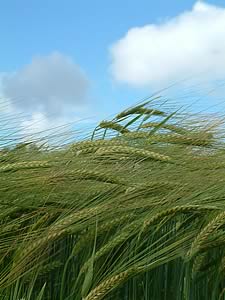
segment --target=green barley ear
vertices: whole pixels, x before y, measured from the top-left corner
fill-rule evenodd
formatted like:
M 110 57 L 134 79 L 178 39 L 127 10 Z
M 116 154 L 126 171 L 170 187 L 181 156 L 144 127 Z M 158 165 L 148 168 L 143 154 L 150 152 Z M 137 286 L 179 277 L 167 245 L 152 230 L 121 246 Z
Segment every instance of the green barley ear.
M 188 130 L 183 128 L 176 125 L 170 124 L 161 124 L 158 122 L 146 122 L 148 123 L 144 123 L 139 127 L 142 128 L 146 129 L 151 128 L 153 128 L 160 125 L 161 128 L 169 130 L 178 134 L 182 134 L 180 135 L 187 134 L 188 132 Z
M 107 129 L 111 129 L 123 134 L 123 133 L 127 133 L 130 132 L 127 128 L 117 123 L 110 121 L 102 121 L 99 125 L 100 128 Z
M 93 279 L 94 267 L 94 259 L 96 250 L 97 234 L 97 219 L 96 221 L 96 231 L 94 243 L 91 259 L 90 258 L 89 264 L 86 275 L 85 276 L 84 281 L 82 287 L 81 293 L 82 299 L 86 297 L 91 287 Z
M 192 243 L 190 248 L 186 255 L 187 259 L 188 260 L 189 260 L 193 257 L 200 251 L 204 244 L 208 239 L 210 235 L 218 230 L 225 222 L 225 211 L 223 211 L 220 213 L 210 222 L 203 228 Z
M 100 300 L 104 298 L 110 291 L 120 285 L 121 283 L 125 281 L 130 277 L 134 276 L 134 275 L 140 273 L 139 268 L 136 267 L 132 267 L 127 270 L 116 275 L 112 276 L 104 281 L 95 288 L 92 290 L 90 292 L 83 300 Z
M 144 114 L 149 115 L 164 116 L 165 114 L 165 113 L 159 110 L 155 109 L 151 109 L 144 107 L 147 103 L 145 103 L 140 105 L 139 105 L 132 108 L 126 110 L 118 114 L 116 117 L 117 120 L 122 119 L 134 114 Z
M 117 154 L 122 154 L 132 157 L 132 156 L 137 158 L 140 157 L 144 159 L 156 160 L 164 162 L 168 162 L 172 160 L 171 159 L 169 156 L 157 153 L 152 151 L 146 150 L 139 148 L 127 146 L 113 146 L 109 148 L 107 148 L 103 147 L 98 149 L 96 153 L 100 155 L 114 154 L 119 153 Z
M 24 169 L 34 169 L 45 168 L 49 168 L 50 166 L 49 162 L 43 161 L 33 161 L 29 162 L 20 162 L 16 163 L 6 164 L 4 166 L 0 166 L 0 172 L 3 172 L 16 171 Z

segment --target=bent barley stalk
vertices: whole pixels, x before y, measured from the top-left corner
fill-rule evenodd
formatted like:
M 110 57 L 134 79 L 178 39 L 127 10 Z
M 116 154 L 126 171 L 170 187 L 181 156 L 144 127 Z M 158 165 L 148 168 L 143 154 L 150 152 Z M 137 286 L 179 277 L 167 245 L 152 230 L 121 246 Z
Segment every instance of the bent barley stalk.
M 102 121 L 99 125 L 100 128 L 107 129 L 111 129 L 123 134 L 123 133 L 127 133 L 130 132 L 128 129 L 121 125 L 117 123 L 109 121 Z
M 53 271 L 54 271 L 63 265 L 64 264 L 60 261 L 58 260 L 50 262 L 46 265 L 42 266 L 41 267 L 37 266 L 34 269 L 33 273 L 29 274 L 25 278 L 25 282 L 30 282 L 35 275 L 35 274 L 38 270 L 38 277 L 44 276 L 45 275 Z
M 122 141 L 118 139 L 102 140 L 103 139 L 99 140 L 90 140 L 78 142 L 71 145 L 70 148 L 73 150 L 84 150 L 90 148 L 90 149 L 95 148 L 97 148 L 103 146 L 105 147 L 115 145 L 120 145 L 126 143 L 125 141 Z
M 96 153 L 100 155 L 108 154 L 113 153 L 123 153 L 129 155 L 141 157 L 148 159 L 158 160 L 166 162 L 170 161 L 171 159 L 169 156 L 163 155 L 152 151 L 140 149 L 128 146 L 113 146 L 109 148 L 106 148 L 102 147 L 98 149 Z
M 190 249 L 187 254 L 186 257 L 188 260 L 195 256 L 203 246 L 206 241 L 207 241 L 209 236 L 223 225 L 225 224 L 225 211 L 224 211 L 219 214 L 210 222 L 206 225 L 193 242 Z
M 196 146 L 205 146 L 210 145 L 212 144 L 212 140 L 208 137 L 204 137 L 196 135 L 196 136 L 181 135 L 177 135 L 173 134 L 169 135 L 162 134 L 159 134 L 155 135 L 151 135 L 148 139 L 148 141 L 170 143 L 184 144 Z
M 148 220 L 145 221 L 143 225 L 143 230 L 145 230 L 145 228 L 156 222 L 160 219 L 169 215 L 175 215 L 178 213 L 185 213 L 194 212 L 199 211 L 197 212 L 206 211 L 211 211 L 215 209 L 215 207 L 204 206 L 196 205 L 185 205 L 181 206 L 176 206 L 160 212 Z
M 104 296 L 123 282 L 127 280 L 130 277 L 136 275 L 140 272 L 140 269 L 138 268 L 133 267 L 126 271 L 122 272 L 119 274 L 111 277 L 103 282 L 89 293 L 83 300 L 98 300 L 103 299 Z
M 130 213 L 114 219 L 99 226 L 98 229 L 98 235 L 101 235 L 106 232 L 110 230 L 116 226 L 123 224 L 124 221 L 131 220 L 133 219 L 134 215 L 133 213 Z M 76 255 L 82 248 L 83 245 L 84 247 L 86 243 L 89 242 L 95 238 L 95 231 L 93 228 L 93 230 L 89 232 L 82 236 L 76 244 L 72 252 L 72 255 Z
M 142 139 L 147 138 L 151 135 L 150 134 L 149 132 L 143 132 L 141 131 L 135 132 L 136 131 L 128 133 L 123 134 L 123 138 L 124 137 L 128 139 Z
M 82 300 L 99 300 L 103 299 L 106 295 L 114 289 L 115 289 L 124 282 L 128 280 L 130 278 L 136 276 L 141 273 L 145 272 L 149 269 L 153 268 L 154 263 L 144 266 L 134 266 L 127 269 L 127 270 L 120 273 L 112 276 L 101 283 L 95 288 L 91 290 L 87 297 Z M 156 260 L 155 264 L 160 263 L 158 264 L 162 264 L 165 258 L 158 258 L 160 259 Z M 170 256 L 169 261 L 171 258 Z
M 206 253 L 201 254 L 197 255 L 195 259 L 194 260 L 192 267 L 192 278 L 194 278 L 201 268 L 204 261 L 205 261 L 206 257 Z
M 224 174 L 225 148 L 223 126 L 216 128 L 205 122 L 206 117 L 181 113 L 176 109 L 176 116 L 168 106 L 166 114 L 161 109 L 162 101 L 157 100 L 157 109 L 149 108 L 152 100 L 122 112 L 110 121 L 104 121 L 91 133 L 78 132 L 78 141 L 74 143 L 74 137 L 66 133 L 53 134 L 52 131 L 29 145 L 16 145 L 20 138 L 15 139 L 11 129 L 7 134 L 2 132 L 2 145 L 13 143 L 6 149 L 0 150 L 0 218 L 0 299 L 8 300 L 23 299 L 40 299 L 39 292 L 47 282 L 42 299 L 64 299 L 88 300 L 155 299 L 159 300 L 174 299 L 198 300 L 203 299 L 218 299 L 223 293 L 225 273 L 224 269 L 225 229 Z M 6 124 L 2 120 L 2 115 L 0 120 L 2 131 Z M 27 279 L 32 280 L 32 288 Z
M 49 168 L 50 166 L 49 162 L 37 161 L 32 161 L 30 162 L 22 162 L 7 164 L 3 166 L 0 166 L 0 172 L 17 171 L 17 170 L 26 169 L 32 169 L 45 168 Z
M 141 105 L 124 111 L 120 113 L 116 116 L 116 119 L 121 119 L 130 115 L 137 114 L 144 114 L 149 115 L 164 116 L 165 114 L 165 113 L 159 110 L 155 109 L 151 109 L 143 107 L 143 105 Z
M 136 220 L 131 223 L 131 224 L 126 226 L 121 232 L 114 237 L 107 243 L 103 246 L 96 252 L 94 257 L 94 261 L 96 261 L 104 255 L 111 251 L 112 250 L 117 246 L 121 244 L 127 240 L 129 238 L 135 234 L 136 234 L 137 230 L 140 226 L 141 222 L 140 220 Z M 85 263 L 81 269 L 81 273 L 85 272 L 85 271 L 90 263 L 90 258 L 89 260 L 85 262 Z
M 76 223 L 82 219 L 90 218 L 96 216 L 100 213 L 102 213 L 107 210 L 109 206 L 105 204 L 106 205 L 101 205 L 91 208 L 87 208 L 77 212 L 73 213 L 66 217 L 61 220 L 58 221 L 54 224 L 46 231 L 44 236 L 34 241 L 29 245 L 20 253 L 19 258 L 25 256 L 29 253 L 39 251 L 40 247 L 44 247 L 51 242 L 52 242 L 64 235 L 70 233 L 70 229 L 69 227 L 72 223 Z
M 176 126 L 177 125 L 167 124 L 166 123 L 161 125 L 159 122 L 147 122 L 149 123 L 145 123 L 141 125 L 141 128 L 148 128 L 157 127 L 159 126 L 160 128 L 167 129 L 171 131 L 173 131 L 180 134 L 186 134 L 187 132 L 188 131 L 184 129 L 184 128 Z
M 68 171 L 65 173 L 58 175 L 56 175 L 49 179 L 51 180 L 49 181 L 59 180 L 57 179 L 61 178 L 65 181 L 68 177 L 72 177 L 74 181 L 75 180 L 81 181 L 84 180 L 94 180 L 102 182 L 110 183 L 114 184 L 123 185 L 125 184 L 121 179 L 111 175 L 96 171 L 88 170 L 84 170 L 86 169 L 81 170 L 77 169 L 77 170 Z

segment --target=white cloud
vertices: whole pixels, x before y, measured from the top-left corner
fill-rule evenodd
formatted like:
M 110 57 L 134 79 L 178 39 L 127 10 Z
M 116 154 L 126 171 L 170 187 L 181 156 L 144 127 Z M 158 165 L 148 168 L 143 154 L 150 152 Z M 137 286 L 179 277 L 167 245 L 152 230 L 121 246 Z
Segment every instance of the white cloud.
M 111 48 L 112 63 L 111 70 L 114 77 L 117 81 L 125 82 L 134 86 L 149 86 L 154 87 L 165 86 L 168 82 L 172 83 L 186 78 L 190 76 L 196 76 L 208 80 L 218 77 L 225 77 L 225 8 L 207 4 L 202 1 L 197 1 L 191 11 L 184 12 L 174 18 L 165 21 L 159 24 L 152 24 L 140 27 L 130 29 L 125 36 L 114 44 Z
M 83 71 L 75 64 L 71 58 L 58 52 L 45 56 L 35 56 L 32 61 L 19 70 L 9 73 L 0 73 L 0 111 L 6 122 L 14 116 L 14 122 L 11 129 L 13 135 L 16 129 L 18 141 L 29 140 L 37 140 L 41 138 L 48 141 L 53 140 L 57 142 L 59 138 L 63 139 L 72 129 L 75 123 L 81 123 L 88 110 L 89 104 L 87 100 L 87 94 L 89 87 L 89 81 Z M 8 135 L 9 130 L 6 126 L 4 135 Z
M 75 136 L 79 138 L 83 131 L 85 132 L 86 126 L 90 124 L 89 120 L 74 116 L 71 120 L 62 118 L 61 117 L 55 118 L 49 118 L 41 112 L 35 112 L 19 120 L 17 127 L 19 135 L 18 141 L 22 142 L 25 141 L 33 141 L 38 144 L 55 145 L 62 145 L 63 143 L 67 143 L 74 140 Z
M 15 109 L 28 113 L 37 113 L 37 112 L 54 115 L 56 117 L 64 115 L 77 109 L 85 103 L 87 91 L 89 86 L 89 82 L 81 69 L 68 57 L 58 52 L 55 52 L 47 56 L 40 56 L 34 57 L 30 64 L 15 72 L 2 74 L 1 83 L 2 93 L 5 98 L 12 99 L 12 103 Z
M 59 144 L 59 145 L 67 139 L 69 134 L 72 129 L 70 125 L 65 126 L 65 120 L 59 118 L 53 119 L 46 117 L 43 113 L 39 112 L 35 112 L 20 121 L 18 125 L 19 133 L 19 142 L 29 141 L 30 142 L 34 142 L 41 145 L 45 144 L 46 145 L 55 145 Z
M 50 128 L 54 128 L 54 124 L 43 114 L 39 112 L 35 112 L 37 113 L 34 113 L 29 117 L 21 121 L 20 127 L 22 132 L 23 136 L 33 136 L 38 135 L 43 132 L 50 129 Z

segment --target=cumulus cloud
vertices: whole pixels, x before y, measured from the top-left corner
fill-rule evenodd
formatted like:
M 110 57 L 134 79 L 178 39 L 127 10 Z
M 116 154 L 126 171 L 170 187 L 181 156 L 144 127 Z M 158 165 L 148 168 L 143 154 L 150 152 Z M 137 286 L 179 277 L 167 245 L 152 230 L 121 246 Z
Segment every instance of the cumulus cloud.
M 72 59 L 58 52 L 55 52 L 47 56 L 38 56 L 34 57 L 30 64 L 15 72 L 2 75 L 1 83 L 2 93 L 5 98 L 12 99 L 12 102 L 15 108 L 30 113 L 43 113 L 53 115 L 57 117 L 74 110 L 85 103 L 87 91 L 89 86 L 89 82 L 84 73 L 72 60 Z
M 197 1 L 191 10 L 182 13 L 174 18 L 168 19 L 158 24 L 150 24 L 143 27 L 139 27 L 130 29 L 125 36 L 110 47 L 112 60 L 111 69 L 113 75 L 116 80 L 127 83 L 134 86 L 149 86 L 156 87 L 192 76 L 196 76 L 208 80 L 217 77 L 225 77 L 225 8 L 219 7 L 214 5 L 210 5 L 202 1 Z

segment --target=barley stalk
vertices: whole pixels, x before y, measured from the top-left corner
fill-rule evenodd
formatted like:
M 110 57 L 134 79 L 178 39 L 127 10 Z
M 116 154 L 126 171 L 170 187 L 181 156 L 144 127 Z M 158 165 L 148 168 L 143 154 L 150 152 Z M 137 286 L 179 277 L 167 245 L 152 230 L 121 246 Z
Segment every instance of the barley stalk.
M 136 132 L 132 132 L 123 134 L 123 137 L 125 137 L 129 139 L 138 139 L 143 138 L 141 139 L 146 138 L 147 138 L 151 135 L 150 134 L 149 132 L 144 132 L 138 131 Z
M 52 225 L 48 231 L 46 232 L 45 236 L 40 238 L 35 241 L 34 241 L 21 252 L 19 256 L 20 257 L 26 256 L 29 253 L 33 251 L 39 251 L 37 250 L 41 248 L 39 247 L 43 247 L 46 245 L 50 242 L 52 242 L 60 237 L 65 234 L 70 233 L 70 229 L 68 228 L 71 224 L 72 223 L 78 222 L 79 220 L 89 218 L 94 216 L 107 210 L 108 209 L 108 205 L 101 205 L 91 208 L 87 208 L 77 212 L 73 213 Z
M 161 111 L 156 109 L 152 109 L 144 108 L 143 105 L 142 105 L 129 109 L 122 112 L 116 116 L 116 119 L 120 119 L 133 114 L 140 114 L 155 115 L 164 116 L 165 114 L 165 113 Z
M 140 149 L 129 146 L 113 146 L 109 148 L 106 148 L 102 147 L 98 149 L 96 153 L 100 155 L 108 154 L 112 153 L 112 154 L 116 153 L 120 153 L 135 156 L 142 157 L 148 159 L 158 160 L 162 161 L 167 162 L 171 160 L 169 156 L 163 155 L 152 151 Z
M 150 128 L 160 126 L 162 128 L 170 130 L 180 134 L 184 134 L 188 131 L 184 129 L 171 124 L 162 124 L 162 125 L 158 122 L 149 122 L 147 123 L 146 123 L 142 125 L 141 124 L 141 128 Z
M 192 267 L 192 277 L 193 279 L 196 274 L 197 273 L 198 273 L 201 268 L 206 256 L 204 252 L 203 254 L 201 254 L 197 255 L 197 256 L 194 260 Z
M 128 129 L 121 125 L 117 123 L 110 121 L 104 121 L 100 123 L 99 126 L 99 127 L 107 129 L 111 129 L 121 133 L 124 134 L 122 133 L 126 133 L 131 132 Z
M 111 278 L 107 279 L 100 284 L 89 293 L 83 300 L 98 300 L 103 299 L 103 297 L 107 294 L 113 289 L 114 289 L 123 282 L 125 281 L 132 276 L 133 276 L 139 273 L 140 272 L 139 268 L 132 267 L 134 268 L 131 268 L 126 271 L 122 272 L 117 275 L 112 276 Z
M 74 180 L 80 181 L 83 180 L 92 180 L 109 183 L 113 184 L 124 185 L 125 183 L 119 178 L 110 174 L 103 173 L 98 171 L 87 170 L 83 169 L 78 169 L 76 170 L 68 171 L 59 175 L 55 175 L 55 176 L 49 178 L 49 181 L 59 180 L 60 179 L 64 180 L 69 177 L 70 177 Z
M 223 256 L 220 263 L 219 272 L 225 272 L 225 256 Z
M 117 246 L 124 242 L 125 241 L 134 234 L 135 234 L 141 223 L 140 220 L 135 220 L 137 221 L 133 221 L 130 225 L 126 226 L 124 230 L 113 238 L 107 243 L 99 249 L 96 253 L 94 257 L 94 261 L 98 260 L 101 257 L 106 254 Z M 85 263 L 81 269 L 81 273 L 83 273 L 86 269 L 88 266 L 90 262 L 90 258 L 89 260 L 85 262 Z
M 97 148 L 103 146 L 105 147 L 115 145 L 120 145 L 125 143 L 126 142 L 116 139 L 112 139 L 108 140 L 91 140 L 78 142 L 72 145 L 71 148 L 73 150 L 84 150 L 90 148 Z
M 146 227 L 151 225 L 158 221 L 160 219 L 169 215 L 175 215 L 178 213 L 186 213 L 198 211 L 205 211 L 209 210 L 210 211 L 216 208 L 212 207 L 210 207 L 198 205 L 184 205 L 182 206 L 176 206 L 163 211 L 158 213 L 154 216 L 148 220 L 145 221 L 143 225 L 143 229 L 144 231 Z
M 49 162 L 37 161 L 32 161 L 30 162 L 23 162 L 7 164 L 3 166 L 0 166 L 0 172 L 16 171 L 22 169 L 28 169 L 41 168 L 45 168 L 50 167 L 50 166 Z
M 45 265 L 41 267 L 37 266 L 34 271 L 35 272 L 32 272 L 26 279 L 25 277 L 25 282 L 29 282 L 31 281 L 33 276 L 35 276 L 35 274 L 38 270 L 38 276 L 42 276 L 47 274 L 62 266 L 63 264 L 63 263 L 57 260 L 52 262 L 51 262 L 46 265 Z
M 186 259 L 191 259 L 193 256 L 197 254 L 204 244 L 208 239 L 209 236 L 218 229 L 225 223 L 225 211 L 223 211 L 223 212 L 217 215 L 212 221 L 208 223 L 198 235 L 192 243 L 191 247 L 186 256 L 188 258 Z
M 148 141 L 158 142 L 173 143 L 184 144 L 198 146 L 206 146 L 210 144 L 211 144 L 212 141 L 209 139 L 197 136 L 178 135 L 173 134 L 167 135 L 169 134 L 159 134 L 155 135 L 151 135 L 148 139 Z
M 131 214 L 126 214 L 120 217 L 114 219 L 99 226 L 98 229 L 98 235 L 100 235 L 110 230 L 114 227 L 120 224 L 129 219 L 131 220 L 134 215 L 135 214 L 129 213 Z M 76 244 L 72 252 L 73 254 L 74 255 L 75 255 L 81 250 L 83 245 L 84 245 L 89 241 L 94 240 L 96 231 L 94 230 L 92 230 L 83 236 L 81 238 Z

